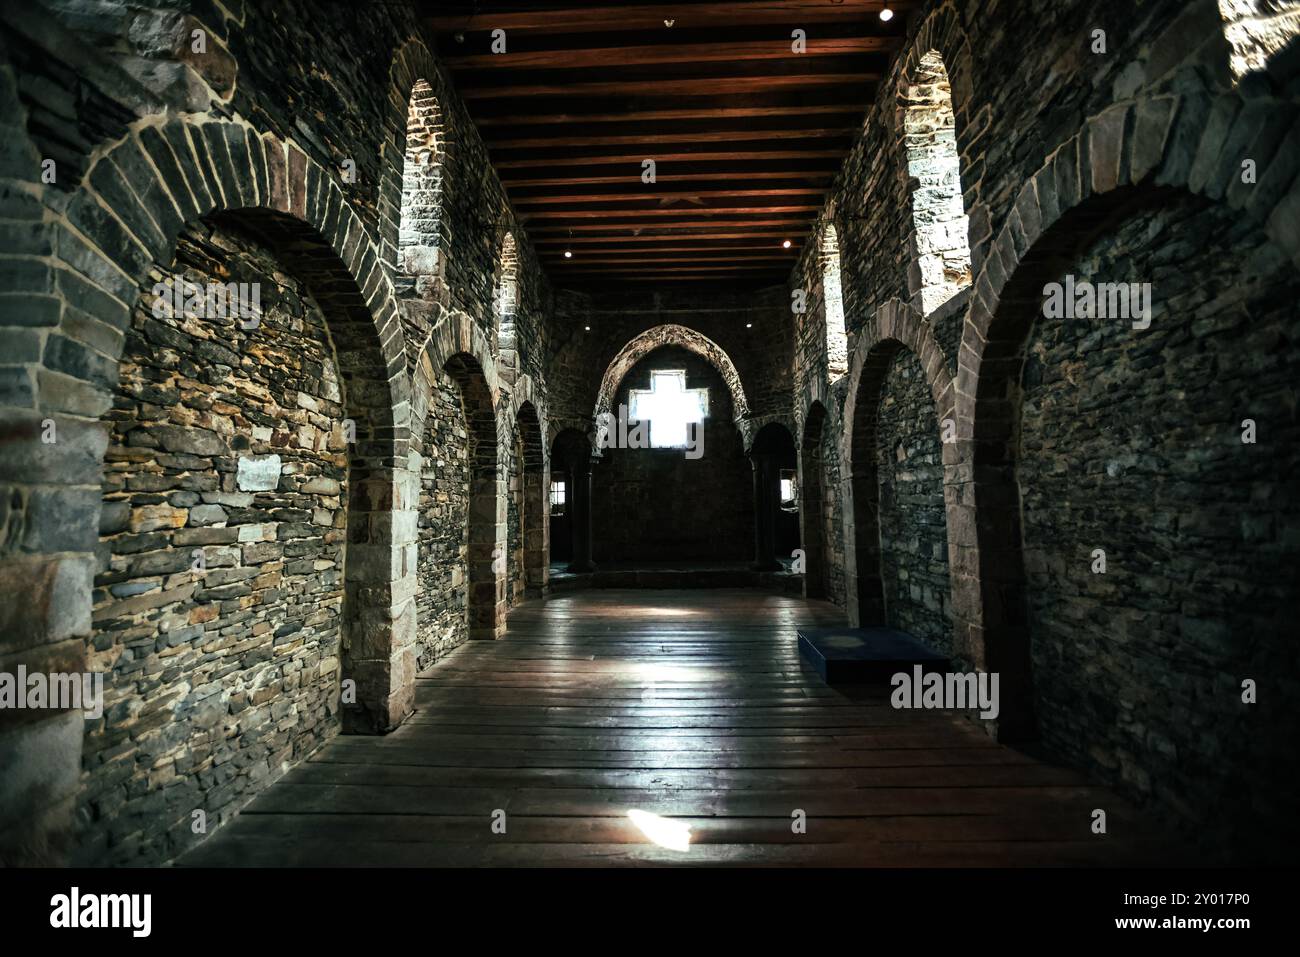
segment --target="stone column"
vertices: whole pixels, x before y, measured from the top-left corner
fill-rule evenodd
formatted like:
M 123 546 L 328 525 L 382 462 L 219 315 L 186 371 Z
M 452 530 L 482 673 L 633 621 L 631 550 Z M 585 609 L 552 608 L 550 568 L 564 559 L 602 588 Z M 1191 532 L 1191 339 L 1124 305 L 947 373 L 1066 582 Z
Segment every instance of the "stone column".
M 757 571 L 779 571 L 782 567 L 775 555 L 775 520 L 779 497 L 779 473 L 775 456 L 764 453 L 751 453 L 754 479 L 755 535 L 755 559 L 751 567 Z
M 522 524 L 524 547 L 524 570 L 525 596 L 529 598 L 541 597 L 545 593 L 548 579 L 549 541 L 549 470 L 544 467 L 533 471 L 525 470 L 523 477 L 523 491 L 524 513 Z
M 578 454 L 570 464 L 571 484 L 571 520 L 572 558 L 568 571 L 580 573 L 594 572 L 597 568 L 592 560 L 592 526 L 591 503 L 592 464 L 589 454 Z

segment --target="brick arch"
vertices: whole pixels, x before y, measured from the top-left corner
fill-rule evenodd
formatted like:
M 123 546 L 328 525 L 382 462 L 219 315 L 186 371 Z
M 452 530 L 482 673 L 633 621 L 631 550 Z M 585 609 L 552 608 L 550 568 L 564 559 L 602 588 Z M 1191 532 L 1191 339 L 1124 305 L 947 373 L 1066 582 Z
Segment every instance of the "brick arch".
M 833 398 L 827 377 L 811 376 L 804 379 L 799 397 L 796 401 L 795 435 L 803 435 L 813 404 L 818 404 L 829 411 L 838 410 L 840 404 Z
M 125 340 L 105 333 L 127 328 L 141 295 L 175 259 L 178 236 L 186 226 L 201 221 L 235 224 L 255 232 L 305 284 L 323 308 L 343 376 L 346 406 L 358 437 L 350 453 L 348 523 L 358 544 L 350 549 L 344 572 L 349 609 L 345 623 L 343 676 L 356 682 L 357 705 L 344 707 L 344 721 L 352 731 L 385 731 L 399 724 L 411 710 L 414 672 L 412 652 L 402 626 L 410 604 L 394 596 L 402 593 L 391 555 L 403 545 L 390 534 L 397 491 L 404 483 L 409 431 L 409 384 L 402 370 L 402 344 L 391 293 L 365 229 L 335 179 L 294 144 L 255 130 L 242 120 L 195 120 L 157 117 L 98 155 L 55 226 L 61 316 L 45 354 L 49 386 L 34 395 L 36 415 L 67 422 L 85 478 L 61 477 L 66 482 L 97 481 L 106 438 L 97 416 L 108 408 Z M 94 552 L 97 521 L 86 521 L 56 551 Z M 63 600 L 89 604 L 88 581 L 83 595 L 64 595 Z M 34 459 L 48 459 L 50 446 L 35 445 Z M 89 326 L 102 330 L 93 335 L 94 348 L 84 344 Z M 76 411 L 68 407 L 68 396 L 76 396 Z
M 968 40 L 968 30 L 962 26 L 954 0 L 945 0 L 942 4 L 930 12 L 914 32 L 901 62 L 900 77 L 910 75 L 925 55 L 931 51 L 936 51 L 943 57 L 953 86 L 954 110 L 964 115 L 971 103 L 972 54 Z
M 1244 188 L 1235 174 L 1241 158 L 1223 149 L 1223 129 L 1207 121 L 1212 111 L 1232 117 L 1244 106 L 1234 93 L 1213 103 L 1197 97 L 1154 96 L 1115 105 L 1088 120 L 1078 134 L 1063 144 L 1022 188 L 977 277 L 958 358 L 956 419 L 961 470 L 957 520 L 950 523 L 953 576 L 957 628 L 974 660 L 984 669 L 1000 672 L 1004 703 L 998 734 L 1009 738 L 1032 734 L 1028 627 L 1022 587 L 1024 578 L 1015 449 L 1019 426 L 1018 384 L 1026 347 L 1041 303 L 1044 276 L 1085 237 L 1125 213 L 1185 192 L 1228 205 L 1256 224 L 1300 267 L 1300 182 L 1287 189 L 1294 175 L 1293 157 L 1278 147 L 1293 130 L 1283 110 L 1261 113 L 1255 133 L 1258 183 Z
M 689 327 L 673 324 L 663 324 L 644 331 L 626 343 L 607 366 L 598 392 L 592 420 L 597 422 L 602 414 L 611 412 L 618 387 L 627 374 L 642 358 L 660 347 L 674 345 L 688 349 L 712 364 L 722 377 L 732 399 L 735 422 L 743 437 L 745 448 L 749 448 L 756 430 L 752 427 L 750 409 L 739 374 L 729 355 L 714 341 Z
M 944 421 L 954 419 L 955 389 L 942 348 L 937 344 L 931 327 L 914 308 L 894 298 L 878 309 L 873 322 L 862 329 L 851 360 L 841 439 L 841 493 L 848 613 L 855 624 L 881 624 L 884 619 L 883 591 L 880 587 L 880 560 L 875 441 L 878 407 L 885 376 L 899 350 L 911 350 L 924 369 L 934 405 L 936 429 L 941 429 Z M 956 444 L 944 443 L 945 499 L 948 507 L 954 503 L 953 470 L 957 467 Z

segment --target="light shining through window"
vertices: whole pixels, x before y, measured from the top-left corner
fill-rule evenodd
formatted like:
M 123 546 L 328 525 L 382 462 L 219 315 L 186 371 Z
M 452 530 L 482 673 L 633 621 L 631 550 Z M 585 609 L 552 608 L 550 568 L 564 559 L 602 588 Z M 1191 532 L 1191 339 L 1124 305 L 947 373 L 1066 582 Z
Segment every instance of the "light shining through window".
M 666 370 L 651 372 L 651 386 L 649 390 L 630 389 L 630 418 L 637 421 L 649 421 L 650 443 L 653 448 L 685 448 L 688 442 L 688 425 L 702 423 L 708 412 L 708 389 L 687 389 L 685 370 Z

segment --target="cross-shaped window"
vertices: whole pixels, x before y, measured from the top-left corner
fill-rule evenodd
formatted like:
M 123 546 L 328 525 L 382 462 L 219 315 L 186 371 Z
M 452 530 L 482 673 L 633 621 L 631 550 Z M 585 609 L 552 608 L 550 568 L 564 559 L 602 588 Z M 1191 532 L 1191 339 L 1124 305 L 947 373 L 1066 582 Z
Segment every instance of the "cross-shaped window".
M 701 423 L 708 414 L 708 389 L 686 389 L 686 374 L 684 370 L 665 370 L 651 372 L 651 386 L 649 390 L 630 389 L 630 418 L 637 421 L 648 421 L 650 425 L 650 445 L 656 448 L 685 448 L 688 443 L 687 425 L 691 423 Z

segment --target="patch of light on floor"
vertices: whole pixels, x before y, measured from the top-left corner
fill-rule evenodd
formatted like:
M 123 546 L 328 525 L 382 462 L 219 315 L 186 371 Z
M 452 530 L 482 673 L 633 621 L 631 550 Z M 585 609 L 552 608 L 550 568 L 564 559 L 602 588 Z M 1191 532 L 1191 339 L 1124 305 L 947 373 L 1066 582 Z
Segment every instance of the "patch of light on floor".
M 616 618 L 623 619 L 638 615 L 644 615 L 648 618 L 694 618 L 692 616 L 706 614 L 700 609 L 665 609 L 652 605 L 618 605 L 601 611 L 602 618 Z
M 697 667 L 671 664 L 652 664 L 638 663 L 631 665 L 630 669 L 638 677 L 654 682 L 664 682 L 702 680 L 711 677 L 709 670 Z
M 690 829 L 689 825 L 662 817 L 653 813 L 634 809 L 628 811 L 628 817 L 637 828 L 653 843 L 667 849 L 684 853 L 689 851 L 690 843 Z

